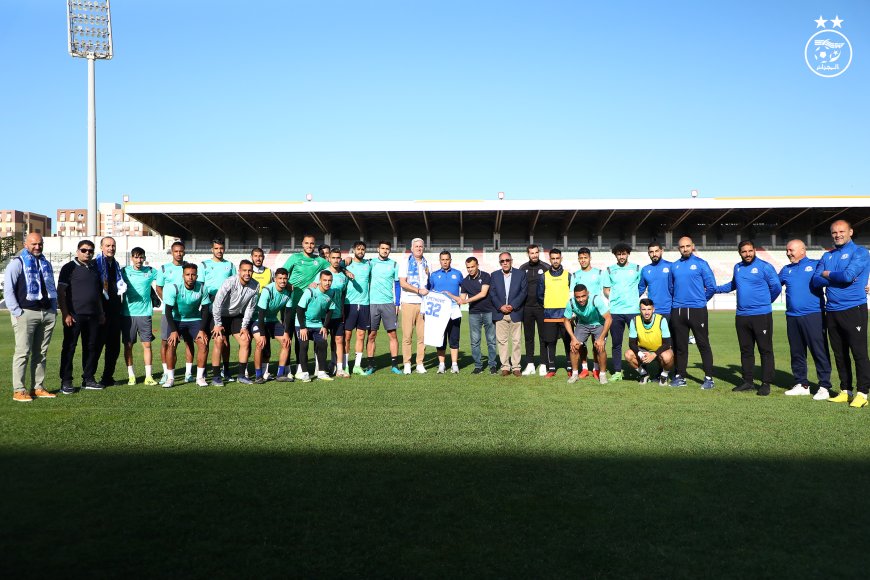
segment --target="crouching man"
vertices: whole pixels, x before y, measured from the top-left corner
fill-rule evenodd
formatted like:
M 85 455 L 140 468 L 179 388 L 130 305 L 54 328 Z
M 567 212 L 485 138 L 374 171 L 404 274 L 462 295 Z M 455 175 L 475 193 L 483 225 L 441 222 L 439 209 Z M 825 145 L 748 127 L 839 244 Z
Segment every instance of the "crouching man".
M 629 330 L 629 349 L 624 354 L 626 361 L 635 369 L 639 371 L 639 384 L 648 384 L 650 376 L 647 366 L 658 360 L 661 369 L 658 383 L 663 386 L 668 385 L 668 375 L 674 364 L 674 355 L 671 346 L 670 332 L 667 320 L 662 315 L 655 313 L 654 303 L 648 298 L 640 299 L 640 314 L 631 320 Z

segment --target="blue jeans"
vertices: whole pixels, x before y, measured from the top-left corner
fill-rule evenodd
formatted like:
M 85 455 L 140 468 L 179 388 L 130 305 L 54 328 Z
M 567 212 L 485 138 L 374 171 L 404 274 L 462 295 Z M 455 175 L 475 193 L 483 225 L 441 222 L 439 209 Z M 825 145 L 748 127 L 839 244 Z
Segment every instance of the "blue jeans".
M 469 313 L 470 338 L 472 355 L 475 368 L 482 369 L 481 340 L 481 326 L 484 328 L 486 338 L 488 357 L 488 363 L 491 368 L 496 368 L 497 365 L 496 360 L 496 337 L 495 328 L 492 318 L 492 313 Z

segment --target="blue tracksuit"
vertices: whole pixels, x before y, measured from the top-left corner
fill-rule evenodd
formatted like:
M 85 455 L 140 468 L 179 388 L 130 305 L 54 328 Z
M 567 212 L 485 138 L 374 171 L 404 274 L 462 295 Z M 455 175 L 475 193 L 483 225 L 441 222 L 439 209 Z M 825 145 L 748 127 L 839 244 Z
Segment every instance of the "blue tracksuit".
M 737 303 L 736 316 L 754 316 L 772 313 L 772 303 L 780 294 L 782 290 L 782 285 L 778 276 L 772 265 L 756 256 L 750 263 L 738 262 L 735 266 L 732 280 L 715 288 L 717 293 L 727 293 L 737 290 Z
M 671 271 L 668 279 L 669 289 L 673 298 L 672 309 L 685 308 L 705 308 L 708 300 L 716 293 L 716 283 L 712 270 L 707 262 L 693 254 L 686 258 L 680 258 L 669 267 Z
M 786 287 L 786 316 L 793 317 L 821 312 L 824 307 L 824 298 L 821 288 L 811 286 L 818 261 L 805 256 L 798 263 L 785 265 L 779 273 L 780 282 Z
M 818 262 L 812 282 L 816 288 L 826 287 L 826 310 L 832 312 L 845 310 L 867 304 L 867 295 L 865 290 L 870 262 L 870 256 L 867 249 L 851 241 L 846 244 L 826 252 Z M 825 279 L 822 275 L 822 271 L 830 271 L 829 278 Z
M 643 267 L 641 274 L 641 280 L 638 287 L 639 297 L 646 291 L 650 300 L 654 303 L 655 309 L 661 313 L 669 314 L 672 307 L 673 298 L 669 283 L 670 271 L 673 263 L 663 259 L 655 265 L 651 263 Z

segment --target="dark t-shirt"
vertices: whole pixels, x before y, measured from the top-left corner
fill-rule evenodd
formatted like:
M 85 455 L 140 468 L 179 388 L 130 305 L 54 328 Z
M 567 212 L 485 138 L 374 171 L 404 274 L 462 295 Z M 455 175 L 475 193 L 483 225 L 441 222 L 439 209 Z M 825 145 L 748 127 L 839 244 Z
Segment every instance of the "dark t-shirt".
M 95 262 L 91 261 L 84 265 L 74 259 L 63 266 L 59 274 L 58 285 L 66 285 L 66 302 L 70 313 L 85 315 L 99 315 L 102 311 L 100 304 L 102 298 L 102 286 Z
M 491 285 L 491 276 L 488 272 L 479 271 L 477 277 L 466 276 L 462 281 L 460 285 L 461 292 L 467 294 L 469 298 L 480 293 L 483 285 Z M 496 312 L 490 299 L 490 295 L 488 293 L 485 298 L 481 300 L 469 303 L 469 313 L 487 313 Z
M 538 284 L 543 284 L 543 274 L 550 269 L 550 265 L 540 260 L 533 265 L 528 261 L 518 267 L 525 273 L 528 285 L 527 290 L 527 296 L 525 306 L 542 306 L 538 299 Z

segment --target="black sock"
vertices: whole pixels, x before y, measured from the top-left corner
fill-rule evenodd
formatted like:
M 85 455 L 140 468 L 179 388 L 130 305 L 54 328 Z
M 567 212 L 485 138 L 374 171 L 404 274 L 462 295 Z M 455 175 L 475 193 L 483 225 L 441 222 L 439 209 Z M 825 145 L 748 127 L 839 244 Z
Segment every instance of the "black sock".
M 367 357 L 367 366 L 370 367 L 374 367 L 374 358 L 372 357 Z
M 395 367 L 396 365 L 397 367 L 397 357 L 395 356 L 391 356 L 391 366 Z
M 242 377 L 244 376 L 246 371 L 247 363 L 239 363 L 238 370 L 238 376 Z

